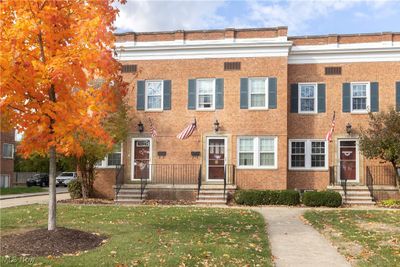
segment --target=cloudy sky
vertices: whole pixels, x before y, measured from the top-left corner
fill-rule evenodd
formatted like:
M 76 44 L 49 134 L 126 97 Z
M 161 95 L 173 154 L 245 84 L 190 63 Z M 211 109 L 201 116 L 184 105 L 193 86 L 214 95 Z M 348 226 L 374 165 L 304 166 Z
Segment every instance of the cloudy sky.
M 120 13 L 116 22 L 117 32 L 136 31 L 158 31 L 173 30 L 238 28 L 288 26 L 290 35 L 300 35 L 342 33 L 357 33 L 391 31 L 400 31 L 400 0 L 305 0 L 289 0 L 285 1 L 275 0 L 264 1 L 258 0 L 205 0 L 201 1 L 181 0 L 170 1 L 164 0 L 127 0 L 127 4 L 120 6 Z

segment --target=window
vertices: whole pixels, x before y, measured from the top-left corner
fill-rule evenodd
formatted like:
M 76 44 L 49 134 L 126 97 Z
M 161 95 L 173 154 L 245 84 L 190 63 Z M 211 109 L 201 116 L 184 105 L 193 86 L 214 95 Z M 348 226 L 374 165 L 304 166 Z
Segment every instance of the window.
M 146 87 L 145 91 L 146 97 L 145 95 L 146 106 L 146 110 L 162 110 L 163 104 L 163 82 L 162 80 L 159 80 L 155 81 L 146 81 Z
M 205 110 L 210 109 L 214 109 L 215 105 L 215 79 L 200 79 L 196 80 L 197 84 L 196 89 L 197 87 L 197 109 L 201 109 Z
M 238 140 L 238 163 L 239 167 L 244 168 L 277 168 L 277 137 L 240 137 Z
M 249 81 L 249 108 L 259 109 L 262 108 L 264 109 L 268 107 L 268 93 L 267 95 L 268 89 L 268 79 L 266 78 L 250 78 Z
M 368 83 L 351 83 L 351 108 L 352 112 L 366 112 L 369 107 L 370 103 L 369 104 L 370 94 L 370 84 Z
M 306 83 L 302 84 L 299 84 L 299 113 L 316 113 L 317 111 L 317 84 L 313 83 L 309 83 L 305 84 Z
M 108 154 L 107 159 L 107 165 L 110 166 L 114 166 L 121 165 L 121 153 L 122 155 L 121 148 L 121 144 L 116 144 L 113 152 Z
M 10 159 L 14 158 L 14 146 L 13 144 L 3 143 L 2 150 L 2 154 L 3 158 L 10 158 Z
M 109 153 L 103 160 L 98 162 L 96 165 L 96 167 L 101 168 L 114 167 L 122 164 L 122 144 L 116 144 L 114 148 L 113 152 Z
M 291 169 L 307 169 L 326 170 L 328 166 L 327 149 L 327 142 L 323 140 L 289 140 L 289 160 L 290 158 L 289 167 Z

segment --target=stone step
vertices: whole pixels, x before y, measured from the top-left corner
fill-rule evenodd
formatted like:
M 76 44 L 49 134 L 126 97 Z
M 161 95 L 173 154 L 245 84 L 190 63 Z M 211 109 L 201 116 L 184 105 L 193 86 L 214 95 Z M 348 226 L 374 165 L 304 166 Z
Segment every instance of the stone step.
M 215 199 L 216 200 L 202 199 L 198 199 L 197 201 L 196 199 L 196 204 L 226 204 L 227 202 L 226 200 L 222 200 L 221 198 L 221 200 Z
M 119 195 L 134 194 L 139 194 L 140 196 L 141 192 L 140 190 L 138 191 L 121 191 L 123 192 L 119 191 L 118 194 Z M 147 194 L 147 191 L 143 191 L 143 194 Z
M 344 204 L 353 205 L 360 205 L 371 206 L 375 205 L 375 202 L 371 201 L 354 200 L 353 200 L 348 200 L 344 202 Z
M 348 196 L 344 197 L 343 195 L 343 199 L 344 198 L 347 200 L 364 200 L 373 201 L 373 198 L 370 196 Z
M 115 202 L 119 204 L 139 204 L 143 203 L 144 200 L 140 200 L 141 199 L 137 200 L 116 200 Z
M 140 199 L 141 197 L 141 195 L 139 194 L 127 194 L 123 195 L 117 195 L 117 198 L 130 199 L 130 198 L 135 199 Z M 147 194 L 143 194 L 142 197 L 143 199 L 147 197 Z

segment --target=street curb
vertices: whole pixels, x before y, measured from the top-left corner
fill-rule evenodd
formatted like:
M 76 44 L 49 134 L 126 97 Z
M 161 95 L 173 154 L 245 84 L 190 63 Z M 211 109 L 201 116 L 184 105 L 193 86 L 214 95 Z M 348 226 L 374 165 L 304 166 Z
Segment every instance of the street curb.
M 50 193 L 48 192 L 43 192 L 39 193 L 29 193 L 16 196 L 11 196 L 13 195 L 1 197 L 0 200 L 0 201 L 3 200 L 12 199 L 28 197 L 40 196 L 47 195 Z M 69 193 L 68 191 L 66 192 L 58 192 L 55 194 L 64 194 Z

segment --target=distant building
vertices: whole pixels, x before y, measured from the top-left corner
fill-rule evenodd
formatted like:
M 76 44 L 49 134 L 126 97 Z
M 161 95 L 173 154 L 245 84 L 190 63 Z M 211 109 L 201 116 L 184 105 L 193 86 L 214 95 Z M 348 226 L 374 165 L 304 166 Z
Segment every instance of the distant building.
M 1 155 L 0 176 L 0 188 L 9 187 L 12 185 L 12 180 L 14 176 L 14 164 L 15 144 L 15 131 L 13 130 L 9 132 L 0 132 L 1 151 Z

